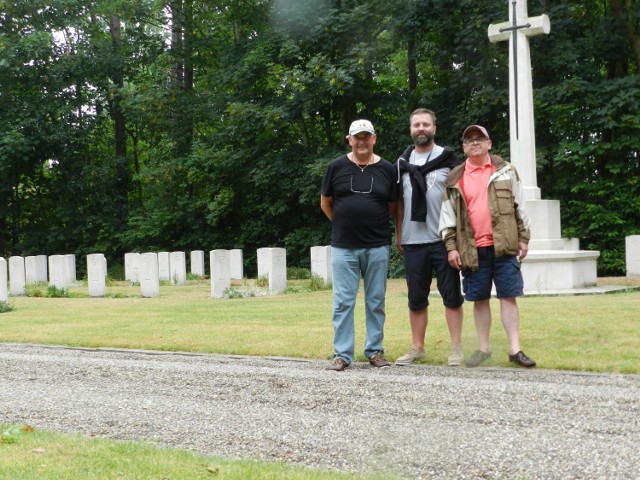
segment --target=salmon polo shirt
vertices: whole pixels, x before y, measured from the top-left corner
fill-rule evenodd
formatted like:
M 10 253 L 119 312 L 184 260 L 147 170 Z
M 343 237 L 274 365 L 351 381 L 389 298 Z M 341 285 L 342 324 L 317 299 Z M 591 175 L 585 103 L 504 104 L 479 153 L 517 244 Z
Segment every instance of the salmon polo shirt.
M 487 194 L 490 176 L 496 171 L 495 166 L 491 163 L 489 155 L 486 160 L 482 165 L 478 166 L 473 164 L 467 158 L 463 176 L 460 182 L 460 185 L 467 207 L 470 223 L 474 233 L 477 247 L 485 247 L 493 245 L 493 236 L 491 216 Z

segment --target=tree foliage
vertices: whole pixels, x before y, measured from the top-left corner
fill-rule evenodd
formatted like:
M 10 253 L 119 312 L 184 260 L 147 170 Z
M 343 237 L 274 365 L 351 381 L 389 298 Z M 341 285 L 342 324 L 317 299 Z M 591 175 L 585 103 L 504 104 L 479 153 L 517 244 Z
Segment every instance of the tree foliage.
M 344 151 L 347 126 L 356 117 L 369 117 L 379 130 L 378 153 L 393 161 L 408 142 L 407 115 L 420 105 L 438 112 L 438 142 L 457 147 L 463 126 L 477 122 L 490 126 L 496 150 L 508 155 L 508 46 L 488 43 L 487 25 L 508 19 L 507 2 L 459 0 L 223 0 L 200 2 L 189 0 L 19 0 L 0 4 L 0 247 L 5 255 L 104 252 L 111 260 L 120 261 L 125 251 L 244 248 L 248 267 L 258 246 L 285 246 L 292 265 L 307 266 L 310 245 L 329 243 L 330 227 L 317 205 L 321 177 L 328 161 Z M 549 14 L 552 34 L 531 39 L 540 189 L 546 198 L 560 199 L 565 235 L 581 238 L 583 248 L 600 250 L 599 273 L 624 273 L 624 236 L 638 232 L 640 205 L 639 165 L 640 111 L 639 34 L 640 4 L 617 0 L 529 1 L 530 15 Z

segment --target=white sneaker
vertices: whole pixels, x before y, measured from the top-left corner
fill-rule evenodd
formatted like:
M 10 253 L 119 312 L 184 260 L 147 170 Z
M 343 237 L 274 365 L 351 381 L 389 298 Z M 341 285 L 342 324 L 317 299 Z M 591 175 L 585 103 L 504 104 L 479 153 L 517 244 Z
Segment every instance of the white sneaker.
M 416 362 L 416 361 L 421 360 L 426 358 L 426 354 L 423 350 L 419 350 L 414 347 L 412 347 L 407 353 L 400 357 L 395 361 L 395 364 L 400 366 L 405 365 L 409 365 Z
M 448 365 L 451 366 L 460 366 L 464 361 L 464 356 L 463 351 L 460 347 L 460 349 L 455 349 L 451 348 L 450 354 L 448 358 Z

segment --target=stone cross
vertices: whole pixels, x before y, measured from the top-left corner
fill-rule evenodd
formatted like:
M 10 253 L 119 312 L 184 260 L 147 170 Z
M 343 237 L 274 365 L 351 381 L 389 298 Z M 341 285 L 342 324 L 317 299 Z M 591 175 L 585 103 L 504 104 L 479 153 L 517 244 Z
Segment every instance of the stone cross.
M 497 24 L 491 24 L 488 28 L 488 36 L 492 43 L 509 40 L 509 95 L 510 117 L 510 160 L 517 168 L 522 180 L 526 200 L 536 200 L 541 198 L 536 176 L 536 161 L 531 64 L 528 37 L 550 33 L 550 22 L 548 16 L 528 17 L 527 0 L 507 0 L 510 6 L 509 21 Z

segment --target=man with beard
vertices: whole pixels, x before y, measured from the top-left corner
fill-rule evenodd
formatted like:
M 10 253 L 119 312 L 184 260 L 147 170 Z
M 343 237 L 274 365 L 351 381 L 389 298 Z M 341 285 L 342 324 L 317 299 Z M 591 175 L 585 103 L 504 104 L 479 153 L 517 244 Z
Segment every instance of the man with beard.
M 421 108 L 414 111 L 410 117 L 410 133 L 414 143 L 406 149 L 396 163 L 399 187 L 398 201 L 396 215 L 396 245 L 399 252 L 403 253 L 408 291 L 409 318 L 412 335 L 412 346 L 408 352 L 396 360 L 396 365 L 408 365 L 427 358 L 424 347 L 428 318 L 429 297 L 433 271 L 436 275 L 437 284 L 445 309 L 445 316 L 450 334 L 451 341 L 448 366 L 460 366 L 464 359 L 461 341 L 463 314 L 459 271 L 449 265 L 445 246 L 439 233 L 439 220 L 444 190 L 444 183 L 451 169 L 461 163 L 452 148 L 436 145 L 434 141 L 436 130 L 436 117 L 433 111 Z

